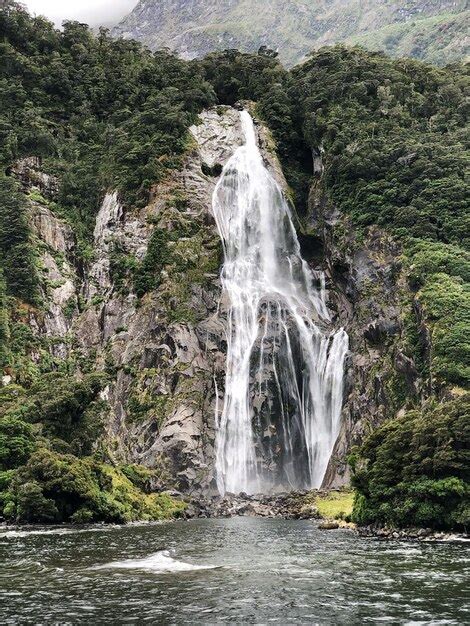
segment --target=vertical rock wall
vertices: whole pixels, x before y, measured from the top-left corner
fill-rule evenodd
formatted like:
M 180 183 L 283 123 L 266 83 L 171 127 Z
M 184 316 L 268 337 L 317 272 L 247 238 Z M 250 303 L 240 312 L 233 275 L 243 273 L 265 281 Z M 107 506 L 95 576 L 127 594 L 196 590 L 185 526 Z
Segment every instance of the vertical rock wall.
M 46 340 L 53 359 L 67 359 L 79 373 L 87 367 L 106 371 L 110 381 L 102 395 L 106 403 L 106 434 L 101 444 L 115 462 L 135 462 L 161 469 L 162 483 L 185 490 L 208 491 L 214 489 L 214 433 L 217 399 L 220 410 L 224 391 L 227 305 L 222 295 L 219 277 L 222 260 L 221 245 L 211 210 L 212 194 L 224 164 L 244 141 L 237 109 L 219 106 L 201 114 L 199 123 L 191 129 L 192 144 L 181 170 L 152 190 L 150 203 L 142 209 L 126 209 L 114 190 L 105 195 L 93 231 L 93 259 L 85 269 L 77 263 L 76 244 L 71 228 L 54 214 L 49 202 L 57 194 L 58 181 L 41 173 L 38 159 L 26 159 L 18 163 L 14 172 L 30 195 L 31 220 L 38 243 L 44 308 L 30 313 L 29 324 L 35 333 Z M 373 230 L 359 243 L 350 224 L 327 203 L 320 190 L 322 163 L 316 162 L 317 182 L 311 190 L 308 231 L 299 234 L 305 258 L 327 274 L 327 301 L 336 326 L 344 326 L 351 337 L 351 355 L 348 362 L 342 430 L 325 479 L 325 486 L 344 484 L 348 479 L 346 456 L 371 428 L 403 408 L 407 398 L 418 397 L 424 392 L 413 362 L 403 350 L 404 311 L 411 301 L 399 260 L 399 250 L 381 231 Z M 144 263 L 155 234 L 160 236 L 161 267 L 155 267 L 155 287 L 138 298 L 131 269 Z M 283 188 L 288 189 L 268 131 L 258 125 L 259 142 L 265 161 Z M 269 398 L 258 397 L 256 407 L 259 412 Z

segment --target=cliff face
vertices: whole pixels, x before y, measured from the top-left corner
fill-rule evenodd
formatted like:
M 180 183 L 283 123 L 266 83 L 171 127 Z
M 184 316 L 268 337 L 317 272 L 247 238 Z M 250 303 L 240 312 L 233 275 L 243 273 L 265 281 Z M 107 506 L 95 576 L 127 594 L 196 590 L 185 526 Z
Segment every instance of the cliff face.
M 310 192 L 308 229 L 315 233 L 314 241 L 321 240 L 320 261 L 326 274 L 329 305 L 335 313 L 337 323 L 344 325 L 350 337 L 350 353 L 346 368 L 346 380 L 341 430 L 324 481 L 325 489 L 348 484 L 350 477 L 348 457 L 355 445 L 359 445 L 369 433 L 389 418 L 403 413 L 406 408 L 423 399 L 430 393 L 420 376 L 415 363 L 406 353 L 406 324 L 413 314 L 413 297 L 401 263 L 401 249 L 394 240 L 378 227 L 370 228 L 365 237 L 359 237 L 348 217 L 335 210 L 321 192 L 322 166 L 317 162 L 317 179 Z M 421 330 L 423 347 L 429 332 L 423 323 Z
M 202 57 L 213 51 L 235 48 L 249 52 L 257 51 L 263 45 L 279 51 L 281 60 L 289 66 L 300 61 L 313 49 L 339 42 L 350 41 L 375 49 L 385 49 L 391 54 L 412 56 L 443 64 L 468 55 L 468 39 L 462 24 L 468 24 L 469 16 L 465 3 L 453 0 L 417 1 L 402 3 L 386 0 L 378 2 L 351 0 L 337 0 L 328 3 L 311 0 L 292 0 L 286 3 L 275 0 L 255 4 L 252 0 L 140 0 L 134 9 L 113 31 L 113 35 L 140 40 L 153 49 L 168 47 L 184 58 Z
M 73 358 L 78 363 L 84 361 L 111 374 L 112 381 L 101 395 L 107 405 L 105 446 L 109 455 L 117 461 L 130 461 L 161 469 L 163 475 L 180 488 L 208 486 L 212 478 L 213 436 L 215 405 L 215 376 L 221 377 L 224 367 L 224 327 L 218 313 L 220 295 L 219 270 L 221 255 L 219 239 L 211 213 L 211 196 L 222 165 L 243 141 L 238 112 L 228 107 L 203 113 L 199 125 L 191 128 L 193 143 L 183 167 L 172 179 L 153 189 L 151 204 L 140 210 L 125 212 L 115 191 L 106 195 L 96 219 L 91 265 L 85 269 L 75 264 L 75 241 L 69 226 L 53 215 L 48 205 L 55 192 L 56 182 L 41 173 L 38 160 L 30 159 L 19 162 L 13 172 L 31 192 L 31 220 L 41 256 L 43 313 L 30 313 L 29 324 L 36 335 L 49 338 L 52 355 L 58 359 Z M 155 231 L 168 233 L 169 242 L 159 287 L 139 300 L 124 278 L 120 277 L 119 265 L 125 259 L 144 259 Z
M 71 228 L 53 214 L 48 203 L 57 192 L 57 181 L 41 173 L 39 160 L 26 159 L 15 165 L 14 174 L 30 192 L 32 223 L 41 255 L 43 308 L 41 314 L 31 310 L 28 323 L 36 335 L 49 339 L 51 357 L 75 363 L 79 371 L 85 363 L 93 369 L 106 371 L 111 381 L 102 393 L 106 431 L 102 443 L 108 457 L 117 462 L 132 462 L 159 469 L 162 486 L 203 493 L 214 489 L 214 446 L 216 409 L 222 406 L 225 376 L 227 303 L 222 296 L 219 275 L 223 255 L 211 208 L 211 196 L 223 166 L 244 140 L 238 111 L 230 107 L 219 107 L 201 113 L 199 124 L 191 128 L 192 144 L 181 170 L 152 190 L 151 201 L 145 208 L 125 211 L 116 192 L 109 192 L 103 200 L 94 229 L 92 262 L 85 268 L 76 263 L 76 243 Z M 308 231 L 301 236 L 302 252 L 313 269 L 323 269 L 327 277 L 327 302 L 336 327 L 344 326 L 350 337 L 350 355 L 347 363 L 342 428 L 325 480 L 325 487 L 345 484 L 349 479 L 346 456 L 371 428 L 402 409 L 407 401 L 424 393 L 414 363 L 401 351 L 404 317 L 412 299 L 402 275 L 396 244 L 376 228 L 360 243 L 345 218 L 330 208 L 316 183 L 311 190 Z M 158 235 L 161 273 L 158 286 L 139 299 L 123 268 L 133 259 L 144 260 Z M 258 124 L 258 139 L 266 163 L 284 189 L 288 188 L 275 154 L 269 132 Z M 268 398 L 258 396 L 255 409 L 261 414 Z M 316 171 L 321 178 L 321 161 L 317 158 Z
M 228 107 L 217 107 L 201 114 L 200 123 L 190 129 L 192 140 L 183 168 L 166 181 L 152 190 L 151 201 L 145 208 L 125 211 L 116 192 L 106 193 L 96 219 L 90 265 L 83 267 L 76 264 L 76 244 L 71 228 L 52 213 L 49 203 L 57 193 L 57 181 L 41 173 L 38 159 L 25 159 L 17 164 L 13 172 L 29 193 L 32 224 L 40 256 L 42 298 L 45 304 L 40 313 L 31 308 L 28 321 L 35 334 L 48 340 L 52 357 L 76 363 L 79 371 L 85 363 L 93 369 L 106 371 L 112 380 L 101 394 L 105 409 L 106 434 L 102 443 L 108 456 L 116 462 L 132 462 L 161 470 L 162 484 L 184 490 L 207 490 L 214 487 L 214 425 L 217 402 L 222 400 L 224 388 L 226 332 L 226 302 L 222 299 L 219 277 L 222 258 L 221 245 L 211 210 L 212 193 L 224 164 L 244 141 L 238 110 Z M 163 256 L 158 287 L 139 299 L 124 269 L 127 263 L 144 260 L 158 234 L 159 254 Z M 282 171 L 269 145 L 269 132 L 259 127 L 259 139 L 266 161 L 281 185 L 286 186 Z M 150 267 L 151 274 L 157 274 L 158 267 Z

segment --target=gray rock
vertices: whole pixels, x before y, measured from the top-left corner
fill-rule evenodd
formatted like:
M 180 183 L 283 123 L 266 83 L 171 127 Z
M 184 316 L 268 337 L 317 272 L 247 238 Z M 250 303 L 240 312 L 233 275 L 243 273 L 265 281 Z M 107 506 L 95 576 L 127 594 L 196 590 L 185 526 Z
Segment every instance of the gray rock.
M 57 194 L 59 187 L 57 178 L 53 176 L 49 175 L 42 171 L 41 166 L 41 160 L 39 157 L 31 156 L 19 160 L 13 165 L 10 171 L 21 183 L 26 191 L 36 188 L 46 199 L 53 199 Z
M 340 526 L 338 522 L 332 521 L 324 521 L 319 524 L 318 527 L 321 530 L 334 530 L 339 528 Z

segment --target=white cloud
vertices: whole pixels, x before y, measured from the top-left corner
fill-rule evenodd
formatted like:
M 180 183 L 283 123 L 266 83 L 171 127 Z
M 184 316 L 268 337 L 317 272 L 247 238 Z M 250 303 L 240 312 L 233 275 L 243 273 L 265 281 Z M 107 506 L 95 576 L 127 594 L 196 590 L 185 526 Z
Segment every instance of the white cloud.
M 79 20 L 94 26 L 102 24 L 114 24 L 125 15 L 137 4 L 137 0 L 29 0 L 23 0 L 23 4 L 27 7 L 31 14 L 44 15 L 59 25 L 65 20 L 69 19 L 74 20 Z

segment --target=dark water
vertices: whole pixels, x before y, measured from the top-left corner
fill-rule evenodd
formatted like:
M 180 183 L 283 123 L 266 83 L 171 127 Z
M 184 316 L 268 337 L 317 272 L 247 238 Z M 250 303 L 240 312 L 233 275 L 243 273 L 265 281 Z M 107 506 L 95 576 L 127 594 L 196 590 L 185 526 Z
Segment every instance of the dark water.
M 224 520 L 206 520 L 158 525 L 23 532 L 0 531 L 0 624 L 7 624 L 163 624 L 204 623 L 282 623 L 361 624 L 365 623 L 464 624 L 470 621 L 465 574 L 470 558 L 466 544 L 421 544 L 401 542 L 388 543 L 358 538 L 351 530 L 319 531 L 312 522 L 243 518 Z

